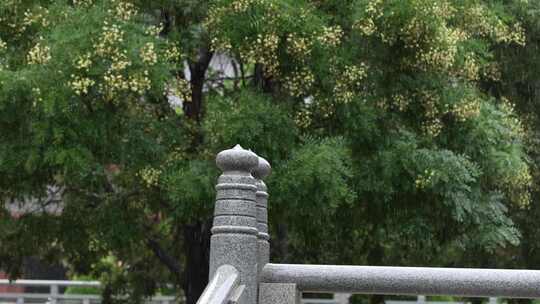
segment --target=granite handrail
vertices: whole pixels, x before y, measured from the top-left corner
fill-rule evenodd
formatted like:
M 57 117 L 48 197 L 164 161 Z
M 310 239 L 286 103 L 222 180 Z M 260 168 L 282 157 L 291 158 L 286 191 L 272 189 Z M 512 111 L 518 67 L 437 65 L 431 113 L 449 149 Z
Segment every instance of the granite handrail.
M 540 271 L 536 270 L 471 269 L 461 268 L 400 267 L 363 266 L 307 265 L 285 264 L 265 264 L 261 274 L 261 282 L 268 283 L 294 283 L 301 292 L 343 292 L 369 294 L 418 295 L 440 295 L 482 297 L 535 298 L 540 298 Z
M 238 271 L 233 266 L 227 265 L 223 265 L 218 268 L 197 302 L 197 304 L 227 304 L 231 302 L 236 302 L 231 298 L 238 298 L 240 293 L 242 292 L 242 286 L 240 286 L 240 279 Z
M 20 279 L 16 280 L 0 279 L 0 285 L 25 286 L 48 286 L 71 287 L 94 287 L 98 288 L 101 287 L 101 283 L 98 281 L 81 281 L 59 280 L 34 280 Z

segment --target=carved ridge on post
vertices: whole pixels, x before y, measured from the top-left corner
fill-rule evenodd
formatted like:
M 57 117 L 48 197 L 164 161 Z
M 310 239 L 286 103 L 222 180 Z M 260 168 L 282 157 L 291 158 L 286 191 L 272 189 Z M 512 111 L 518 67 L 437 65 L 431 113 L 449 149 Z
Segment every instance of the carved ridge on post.
M 256 186 L 248 185 L 240 183 L 221 183 L 215 186 L 216 190 L 224 190 L 233 189 L 238 190 L 236 189 L 245 190 L 256 190 L 257 188 Z
M 219 226 L 211 229 L 212 234 L 234 233 L 243 234 L 257 235 L 258 231 L 257 229 L 248 227 L 240 226 Z
M 264 233 L 258 232 L 258 238 L 263 240 L 268 241 L 270 240 L 270 235 L 268 233 Z

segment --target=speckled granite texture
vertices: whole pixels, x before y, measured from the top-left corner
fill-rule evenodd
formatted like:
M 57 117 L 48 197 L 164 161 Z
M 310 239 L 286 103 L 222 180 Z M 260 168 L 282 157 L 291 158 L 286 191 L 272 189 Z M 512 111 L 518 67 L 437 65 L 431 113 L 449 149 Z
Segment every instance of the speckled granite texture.
M 343 292 L 373 294 L 432 295 L 447 295 L 481 297 L 536 298 L 540 297 L 540 271 L 528 270 L 465 269 L 449 268 L 395 267 L 349 266 L 274 264 L 267 264 L 263 270 L 261 282 L 274 283 L 296 283 L 298 288 L 302 291 L 323 292 Z
M 300 304 L 301 295 L 297 288 L 296 289 L 296 284 L 278 283 L 261 283 L 259 289 L 259 304 Z

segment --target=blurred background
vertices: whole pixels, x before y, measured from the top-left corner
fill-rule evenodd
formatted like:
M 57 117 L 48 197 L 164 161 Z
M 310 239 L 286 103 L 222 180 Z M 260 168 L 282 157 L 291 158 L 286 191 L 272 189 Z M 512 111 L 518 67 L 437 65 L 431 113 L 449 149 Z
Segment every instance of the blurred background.
M 3 279 L 97 281 L 85 287 L 55 284 L 0 286 L 0 293 L 88 294 L 85 304 L 92 301 L 137 303 L 152 295 L 164 296 L 163 301 L 195 303 L 207 283 L 209 243 L 217 171 L 214 161 L 216 153 L 239 143 L 269 160 L 274 170 L 268 178 L 272 262 L 372 265 L 539 269 L 539 159 L 540 27 L 540 2 L 529 0 L 154 0 L 4 0 L 0 4 L 0 267 Z M 525 302 L 529 300 L 353 296 L 353 303 L 450 302 Z M 340 300 L 330 295 L 304 295 L 314 304 Z M 51 297 L 50 303 L 68 301 Z

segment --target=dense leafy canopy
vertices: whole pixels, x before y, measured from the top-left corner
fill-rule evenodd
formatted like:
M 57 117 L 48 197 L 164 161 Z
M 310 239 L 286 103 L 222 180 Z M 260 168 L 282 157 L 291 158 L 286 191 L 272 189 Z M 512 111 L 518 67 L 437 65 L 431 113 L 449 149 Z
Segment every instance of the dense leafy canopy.
M 36 256 L 67 265 L 74 275 L 92 275 L 108 282 L 104 296 L 130 291 L 134 298 L 152 294 L 170 281 L 180 286 L 192 304 L 207 280 L 208 239 L 217 170 L 212 160 L 217 152 L 238 143 L 267 158 L 274 168 L 269 180 L 273 259 L 277 261 L 422 265 L 485 265 L 482 259 L 467 259 L 471 252 L 492 253 L 509 245 L 536 244 L 534 232 L 527 231 L 531 209 L 538 205 L 533 176 L 538 176 L 538 118 L 536 114 L 537 52 L 539 5 L 525 1 L 435 0 L 289 0 L 37 1 L 7 0 L 0 3 L 0 196 L 4 208 L 0 210 L 0 267 L 16 277 L 21 274 L 25 256 Z M 8 211 L 29 206 L 37 207 L 11 218 Z M 226 70 L 218 68 L 218 59 L 226 61 Z M 46 212 L 56 204 L 62 212 Z

